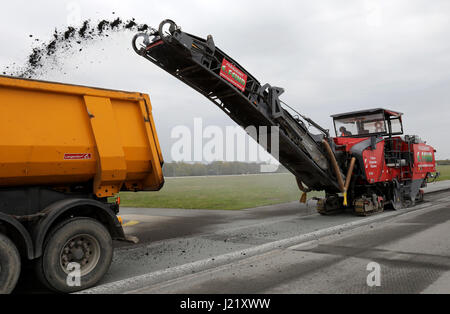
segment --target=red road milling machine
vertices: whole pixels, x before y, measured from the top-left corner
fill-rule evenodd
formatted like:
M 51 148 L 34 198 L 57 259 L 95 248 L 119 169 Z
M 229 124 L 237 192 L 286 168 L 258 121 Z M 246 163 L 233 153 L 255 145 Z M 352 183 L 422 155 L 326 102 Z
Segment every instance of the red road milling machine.
M 251 126 L 267 126 L 270 131 L 274 127 L 279 127 L 279 161 L 296 177 L 300 189 L 304 192 L 301 200 L 306 201 L 306 193 L 312 191 L 325 191 L 326 195 L 324 199 L 318 199 L 318 211 L 325 215 L 343 211 L 347 208 L 356 214 L 364 216 L 383 211 L 386 206 L 396 210 L 413 205 L 418 201 L 424 200 L 422 188 L 426 186 L 428 180 L 435 177 L 435 149 L 428 145 L 417 136 L 403 136 L 402 113 L 384 109 L 374 109 L 335 115 L 333 117 L 337 137 L 331 137 L 328 131 L 310 119 L 298 113 L 280 100 L 280 95 L 284 93 L 284 89 L 267 84 L 261 85 L 258 80 L 233 59 L 216 47 L 212 35 L 208 36 L 206 40 L 184 32 L 172 20 L 165 20 L 160 24 L 159 29 L 137 34 L 132 41 L 135 52 L 145 58 L 202 94 L 215 104 L 244 129 Z M 311 127 L 318 131 L 312 134 Z M 271 151 L 270 140 L 267 148 Z

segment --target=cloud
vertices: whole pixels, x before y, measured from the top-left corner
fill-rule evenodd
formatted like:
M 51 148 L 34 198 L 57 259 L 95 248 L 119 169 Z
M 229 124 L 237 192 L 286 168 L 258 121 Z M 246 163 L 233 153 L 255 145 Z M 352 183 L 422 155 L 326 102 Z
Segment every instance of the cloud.
M 55 27 L 63 29 L 71 12 L 71 3 L 79 4 L 81 18 L 96 20 L 118 16 L 127 19 L 132 17 L 155 27 L 164 19 L 172 18 L 186 31 L 202 37 L 212 34 L 217 45 L 239 62 L 263 83 L 267 82 L 287 89 L 283 99 L 327 128 L 332 128 L 330 114 L 374 107 L 385 107 L 404 112 L 406 131 L 411 134 L 417 134 L 437 148 L 439 158 L 450 158 L 450 147 L 446 132 L 450 111 L 450 59 L 449 26 L 450 3 L 444 0 L 428 1 L 348 1 L 344 3 L 335 1 L 281 1 L 275 5 L 272 1 L 146 1 L 40 1 L 16 1 L 4 3 L 0 15 L 0 43 L 2 50 L 0 69 L 14 62 L 23 64 L 35 38 L 49 39 Z M 123 33 L 95 43 L 79 52 L 75 51 L 60 60 L 64 71 L 51 70 L 42 78 L 74 83 L 150 93 L 161 142 L 166 155 L 170 156 L 170 129 L 176 125 L 191 125 L 194 117 L 203 117 L 206 124 L 223 126 L 235 124 L 209 101 L 155 66 L 134 54 L 131 48 L 131 33 Z

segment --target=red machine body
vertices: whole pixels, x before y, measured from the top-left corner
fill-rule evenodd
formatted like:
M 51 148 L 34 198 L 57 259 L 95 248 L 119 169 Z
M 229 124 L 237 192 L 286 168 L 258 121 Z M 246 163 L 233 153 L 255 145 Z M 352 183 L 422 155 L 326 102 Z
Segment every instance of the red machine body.
M 379 142 L 374 150 L 365 150 L 362 155 L 363 159 L 363 164 L 366 177 L 369 184 L 392 181 L 394 179 L 401 180 L 413 180 L 426 179 L 427 174 L 436 172 L 435 151 L 432 146 L 424 144 L 415 144 L 409 145 L 399 137 L 391 138 L 396 144 L 402 153 L 410 153 L 414 159 L 411 167 L 408 165 L 397 167 L 397 164 L 387 164 L 385 157 L 385 152 L 386 140 Z M 370 138 L 359 138 L 337 137 L 333 139 L 337 147 L 343 146 L 346 152 L 350 153 L 351 148 L 356 144 L 367 140 Z
M 428 145 L 417 136 L 401 136 L 403 132 L 402 113 L 384 109 L 373 109 L 369 110 L 348 113 L 333 116 L 337 135 L 333 140 L 335 154 L 342 169 L 348 169 L 348 165 L 351 158 L 356 158 L 356 167 L 351 179 L 352 185 L 348 192 L 357 212 L 369 212 L 392 204 L 394 208 L 400 208 L 406 205 L 414 204 L 418 200 L 422 199 L 424 193 L 419 189 L 426 186 L 427 180 L 436 171 L 435 150 L 432 146 Z

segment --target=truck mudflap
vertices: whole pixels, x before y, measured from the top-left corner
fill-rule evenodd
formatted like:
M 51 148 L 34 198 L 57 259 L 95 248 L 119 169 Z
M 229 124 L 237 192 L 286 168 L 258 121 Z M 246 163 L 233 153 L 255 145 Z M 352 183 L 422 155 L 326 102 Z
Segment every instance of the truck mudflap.
M 332 192 L 340 192 L 340 188 L 322 145 L 322 140 L 329 137 L 328 131 L 320 127 L 310 119 L 300 115 L 294 116 L 282 106 L 282 102 L 279 97 L 285 91 L 281 88 L 272 86 L 268 84 L 261 85 L 258 80 L 228 55 L 216 47 L 211 35 L 206 40 L 184 32 L 171 20 L 161 22 L 159 29 L 148 33 L 141 33 L 136 35 L 133 40 L 133 47 L 136 53 L 158 66 L 197 91 L 209 99 L 234 121 L 243 128 L 265 126 L 269 128 L 279 127 L 279 154 L 274 154 L 271 143 L 265 147 L 276 158 L 311 190 L 326 190 Z M 314 126 L 321 134 L 312 134 L 308 129 L 307 124 Z M 261 144 L 259 131 L 256 140 Z

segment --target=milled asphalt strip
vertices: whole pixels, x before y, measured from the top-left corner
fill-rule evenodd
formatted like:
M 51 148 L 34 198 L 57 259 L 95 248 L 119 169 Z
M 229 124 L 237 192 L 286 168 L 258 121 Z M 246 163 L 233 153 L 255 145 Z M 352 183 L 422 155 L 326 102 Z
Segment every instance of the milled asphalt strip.
M 265 253 L 259 254 L 255 256 L 246 257 L 234 262 L 231 264 L 230 263 L 216 267 L 207 269 L 193 274 L 189 274 L 162 282 L 154 283 L 138 289 L 126 291 L 126 294 L 130 294 L 153 293 L 151 291 L 157 291 L 171 286 L 175 286 L 179 283 L 185 282 L 203 275 L 209 274 L 209 275 L 222 272 L 231 265 L 237 265 L 240 263 L 246 263 L 253 258 L 257 258 L 258 259 L 265 254 L 277 254 L 281 250 L 278 248 Z M 442 204 L 436 204 L 436 205 L 421 207 L 417 207 L 413 210 L 406 211 L 401 214 L 386 220 L 388 222 L 395 221 L 396 218 L 403 219 L 408 216 L 413 215 L 419 215 L 426 212 L 430 212 L 432 210 L 442 208 Z M 329 238 L 335 237 L 335 233 L 331 235 L 325 236 L 316 239 L 291 246 L 282 248 L 282 250 L 297 250 L 304 247 L 309 247 L 312 245 L 317 245 L 318 242 Z M 359 232 L 368 226 L 368 225 L 357 226 L 340 234 L 344 237 L 347 233 L 345 232 Z M 435 285 L 439 288 L 443 280 L 445 284 L 446 276 Z M 446 201 L 450 202 L 450 196 L 442 199 L 438 201 Z M 379 221 L 378 223 L 382 223 L 386 221 Z M 450 271 L 446 275 L 450 274 Z
M 143 287 L 152 285 L 180 277 L 218 267 L 250 257 L 269 252 L 275 249 L 286 248 L 335 234 L 358 227 L 382 221 L 414 211 L 427 211 L 442 207 L 442 204 L 432 205 L 429 202 L 410 209 L 385 213 L 366 218 L 356 221 L 339 225 L 286 239 L 272 242 L 246 249 L 190 263 L 183 265 L 138 276 L 99 286 L 80 292 L 82 294 L 115 294 L 128 292 L 133 290 L 137 290 Z

